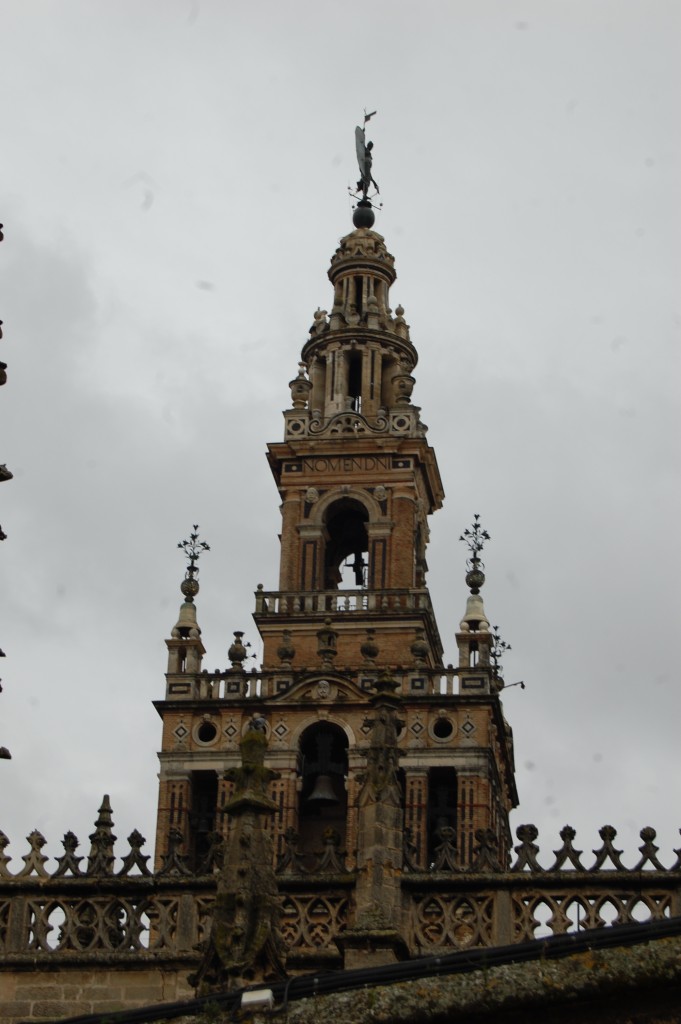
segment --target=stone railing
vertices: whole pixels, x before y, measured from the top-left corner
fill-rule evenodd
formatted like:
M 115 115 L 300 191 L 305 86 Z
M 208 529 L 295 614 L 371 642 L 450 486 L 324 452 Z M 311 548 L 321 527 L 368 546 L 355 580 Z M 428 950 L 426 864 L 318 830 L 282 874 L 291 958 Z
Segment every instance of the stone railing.
M 173 699 L 200 700 L 228 700 L 240 701 L 244 699 L 269 697 L 281 691 L 282 684 L 291 685 L 296 676 L 293 670 L 284 668 L 277 670 L 254 669 L 247 670 L 237 667 L 220 671 L 211 672 L 205 670 L 190 679 L 182 694 L 173 691 Z M 415 692 L 420 696 L 434 695 L 451 696 L 458 693 L 458 671 L 449 664 L 444 671 L 423 666 L 416 667 L 411 670 L 395 670 L 394 675 L 399 684 L 399 692 L 405 696 L 413 696 Z M 378 673 L 374 667 L 367 666 L 366 672 L 360 673 L 363 679 L 375 677 Z M 349 670 L 344 669 L 343 674 L 347 675 Z M 301 674 L 306 674 L 307 670 L 303 670 Z
M 178 850 L 180 837 L 176 835 L 161 870 L 151 875 L 141 850 L 145 839 L 135 831 L 129 838 L 130 851 L 117 862 L 113 855 L 113 836 L 104 826 L 95 831 L 90 857 L 76 856 L 77 838 L 70 832 L 63 838 L 64 853 L 48 871 L 42 834 L 35 832 L 28 837 L 29 849 L 18 871 L 11 871 L 7 838 L 0 832 L 0 971 L 31 964 L 84 964 L 100 961 L 103 952 L 109 964 L 150 962 L 194 964 L 199 960 L 201 943 L 208 937 L 219 866 L 219 843 L 198 874 L 191 874 Z M 431 871 L 405 870 L 402 877 L 405 935 L 413 956 L 474 946 L 506 945 L 540 936 L 681 915 L 681 849 L 669 867 L 659 859 L 653 828 L 642 829 L 639 856 L 627 867 L 615 846 L 616 830 L 607 825 L 600 830 L 601 844 L 588 861 L 574 846 L 575 831 L 567 826 L 561 832 L 562 845 L 547 868 L 541 865 L 535 826 L 523 825 L 516 830 L 519 841 L 511 867 L 499 868 L 490 834 L 480 831 L 474 870 L 456 870 L 454 856 L 441 849 Z M 282 908 L 281 929 L 293 968 L 342 965 L 334 939 L 346 926 L 356 875 L 348 871 L 336 840 L 330 837 L 323 852 L 308 858 L 296 853 L 294 836 L 290 834 L 277 873 Z
M 374 613 L 408 614 L 421 610 L 433 612 L 428 590 L 422 589 L 367 590 L 369 589 L 284 592 L 265 592 L 260 586 L 256 593 L 256 614 L 276 616 L 308 616 L 312 614 L 330 614 Z

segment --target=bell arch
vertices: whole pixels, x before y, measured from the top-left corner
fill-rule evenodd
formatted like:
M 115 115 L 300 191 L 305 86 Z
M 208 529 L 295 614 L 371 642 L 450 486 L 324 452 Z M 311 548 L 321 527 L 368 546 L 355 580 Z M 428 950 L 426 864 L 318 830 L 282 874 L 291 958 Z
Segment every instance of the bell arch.
M 426 816 L 428 864 L 432 864 L 436 857 L 438 848 L 447 838 L 447 829 L 452 837 L 457 834 L 458 824 L 458 782 L 456 769 L 452 766 L 436 766 L 428 769 L 428 798 Z
M 358 488 L 348 488 L 340 492 L 336 490 L 325 496 L 315 509 L 315 519 L 321 528 L 322 538 L 321 563 L 323 577 L 322 584 L 323 589 L 330 590 L 342 588 L 361 589 L 370 586 L 369 565 L 370 539 L 370 525 L 382 518 L 381 509 L 378 503 L 368 492 Z
M 345 844 L 348 806 L 346 783 L 348 772 L 348 738 L 344 728 L 327 720 L 319 720 L 309 725 L 301 732 L 298 742 L 298 825 L 299 845 L 302 853 L 314 853 L 323 850 L 325 833 L 329 828 L 338 833 L 341 845 Z
M 299 749 L 302 736 L 312 727 L 318 724 L 322 719 L 317 715 L 310 714 L 297 724 L 292 733 L 290 742 L 295 749 Z M 352 749 L 356 748 L 358 741 L 354 731 L 347 721 L 337 721 L 334 719 L 323 719 L 327 722 L 340 729 L 345 735 L 348 748 Z M 312 677 L 309 679 L 315 681 L 326 681 L 335 682 L 338 677 L 331 675 L 321 675 Z
M 367 528 L 369 520 L 369 515 L 364 505 L 353 498 L 342 496 L 328 507 L 325 524 L 323 556 L 324 589 L 336 589 L 344 585 L 356 588 L 363 588 L 367 586 L 369 539 Z M 348 573 L 342 570 L 351 568 L 352 576 L 348 577 Z
M 370 492 L 360 487 L 344 486 L 342 490 L 336 488 L 322 495 L 316 503 L 310 516 L 310 522 L 321 526 L 326 522 L 328 508 L 341 499 L 351 499 L 365 507 L 370 523 L 382 518 L 381 508 L 379 503 Z

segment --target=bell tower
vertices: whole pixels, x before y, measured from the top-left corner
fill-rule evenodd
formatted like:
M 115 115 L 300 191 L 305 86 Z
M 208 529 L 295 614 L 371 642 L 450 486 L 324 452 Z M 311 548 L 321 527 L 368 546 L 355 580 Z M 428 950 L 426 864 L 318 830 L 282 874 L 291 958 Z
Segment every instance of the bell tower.
M 411 401 L 417 357 L 401 305 L 392 313 L 389 294 L 396 277 L 393 258 L 380 234 L 372 230 L 374 211 L 360 204 L 355 211 L 356 230 L 343 238 L 331 261 L 329 276 L 334 291 L 331 313 L 317 309 L 297 376 L 290 383 L 293 407 L 285 412 L 285 441 L 269 445 L 269 461 L 282 501 L 281 559 L 275 620 L 270 600 L 255 613 L 264 644 L 264 667 L 276 666 L 282 626 L 295 632 L 298 659 L 307 664 L 314 653 L 316 632 L 326 616 L 352 610 L 338 619 L 338 663 L 360 666 L 364 660 L 360 650 L 368 628 L 380 627 L 383 638 L 382 655 L 394 665 L 406 665 L 413 656 L 411 646 L 418 637 L 421 657 L 430 668 L 441 663 L 442 646 L 425 583 L 429 515 L 442 506 L 443 490 L 434 452 L 428 443 L 419 410 Z M 300 612 L 305 609 L 307 626 L 301 629 Z
M 480 555 L 488 536 L 477 518 L 463 536 L 470 551 L 466 581 L 471 591 L 458 630 L 447 628 L 459 651 L 456 666 L 443 663 L 444 650 L 426 581 L 430 516 L 441 507 L 445 492 L 419 407 L 411 402 L 418 358 L 402 306 L 391 307 L 396 263 L 374 225 L 370 148 L 356 129 L 361 176 L 351 232 L 341 239 L 327 272 L 332 288 L 331 312 L 318 307 L 290 387 L 291 405 L 284 412 L 284 438 L 268 445 L 268 459 L 281 502 L 281 542 L 278 589 L 256 588 L 254 620 L 263 642 L 263 666 L 247 671 L 240 629 L 228 650 L 229 667 L 212 673 L 201 669 L 203 650 L 194 607 L 196 580 L 182 586 L 186 599 L 170 640 L 166 696 L 155 704 L 163 720 L 156 864 L 179 852 L 190 870 L 200 870 L 200 858 L 209 856 L 211 836 L 230 836 L 230 770 L 239 764 L 239 744 L 253 722 L 267 737 L 266 765 L 273 771 L 269 794 L 275 808 L 269 822 L 279 869 L 289 873 L 325 864 L 357 875 L 357 892 L 393 903 L 390 920 L 399 933 L 401 877 L 411 874 L 507 865 L 510 851 L 509 810 L 516 805 L 512 735 L 502 711 L 501 641 L 491 630 L 480 593 L 484 577 Z

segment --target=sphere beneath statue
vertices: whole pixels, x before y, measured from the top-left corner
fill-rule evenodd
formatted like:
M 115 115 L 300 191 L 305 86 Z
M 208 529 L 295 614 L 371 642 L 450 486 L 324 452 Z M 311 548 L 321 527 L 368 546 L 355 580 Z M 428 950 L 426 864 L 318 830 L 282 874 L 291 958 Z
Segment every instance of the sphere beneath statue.
M 360 200 L 353 213 L 353 223 L 356 228 L 370 228 L 374 225 L 375 219 L 375 215 L 370 202 L 367 200 Z
M 182 594 L 186 597 L 188 601 L 192 601 L 199 591 L 199 582 L 192 577 L 186 577 L 183 581 L 180 587 Z

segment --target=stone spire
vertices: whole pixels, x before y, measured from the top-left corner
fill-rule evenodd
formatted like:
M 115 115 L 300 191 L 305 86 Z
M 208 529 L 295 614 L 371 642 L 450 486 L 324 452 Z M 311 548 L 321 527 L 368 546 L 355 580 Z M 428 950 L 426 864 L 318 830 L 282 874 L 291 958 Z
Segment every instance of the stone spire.
M 115 836 L 113 832 L 112 810 L 109 796 L 105 794 L 102 801 L 95 824 L 95 830 L 90 836 L 91 845 L 87 869 L 88 875 L 107 875 L 113 873 Z
M 470 595 L 467 600 L 466 610 L 460 625 L 462 631 L 470 630 L 488 632 L 491 625 L 487 620 L 480 591 L 485 582 L 484 565 L 480 557 L 485 542 L 491 539 L 489 533 L 481 527 L 479 514 L 475 514 L 473 524 L 463 532 L 459 539 L 467 545 L 470 553 L 467 563 L 466 583 L 470 589 Z
M 489 533 L 481 527 L 479 514 L 475 514 L 472 525 L 463 532 L 459 539 L 467 545 L 469 552 L 465 579 L 470 591 L 464 615 L 460 623 L 457 644 L 459 651 L 459 692 L 468 691 L 491 693 L 491 652 L 493 639 L 480 590 L 485 581 L 484 565 L 480 557 L 486 541 L 491 539 Z
M 166 641 L 169 650 L 168 667 L 168 674 L 198 673 L 201 668 L 201 660 L 205 650 L 201 641 L 201 630 L 198 624 L 194 599 L 199 591 L 199 583 L 196 577 L 199 571 L 198 562 L 201 553 L 211 550 L 207 543 L 199 540 L 198 524 L 194 524 L 193 529 L 188 539 L 178 542 L 178 547 L 184 550 L 188 565 L 180 589 L 184 597 L 180 610 L 178 619 L 171 632 L 171 640 Z
M 267 744 L 264 719 L 256 715 L 251 721 L 241 742 L 241 767 L 226 770 L 225 777 L 234 783 L 234 793 L 224 809 L 233 821 L 219 878 L 211 934 L 199 969 L 189 980 L 201 994 L 279 979 L 285 976 L 285 952 L 279 929 L 280 904 L 274 871 L 272 838 L 265 825 L 276 809 L 276 804 L 267 794 L 268 783 L 279 778 L 279 773 L 266 767 L 264 761 Z
M 345 968 L 391 963 L 407 955 L 407 948 L 402 933 L 402 904 L 401 881 L 404 841 L 404 818 L 401 793 L 397 774 L 399 766 L 398 733 L 404 722 L 399 716 L 401 701 L 397 694 L 398 684 L 387 670 L 376 681 L 371 699 L 373 714 L 367 721 L 371 734 L 366 770 L 360 777 L 357 866 L 358 873 L 355 894 L 355 916 L 353 924 L 338 940 L 345 952 Z

